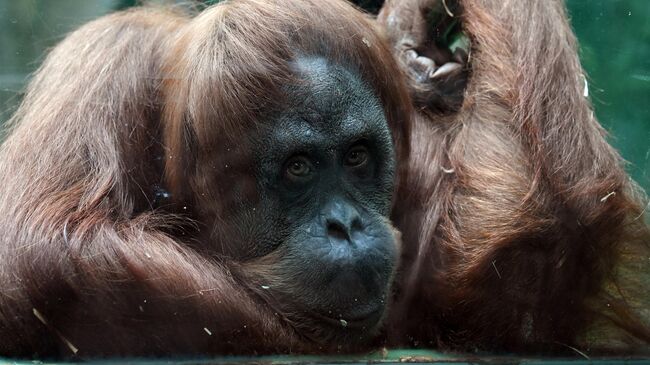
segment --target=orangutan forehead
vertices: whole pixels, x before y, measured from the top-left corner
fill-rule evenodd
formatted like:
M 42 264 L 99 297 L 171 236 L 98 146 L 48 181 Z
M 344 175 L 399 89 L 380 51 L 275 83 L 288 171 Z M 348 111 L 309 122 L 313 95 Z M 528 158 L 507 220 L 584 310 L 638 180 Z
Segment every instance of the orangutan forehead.
M 270 159 L 281 159 L 295 151 L 326 150 L 334 149 L 340 145 L 348 145 L 362 140 L 371 141 L 382 146 L 392 146 L 391 135 L 381 102 L 370 87 L 355 73 L 348 68 L 337 64 L 327 59 L 318 57 L 304 57 L 292 61 L 291 68 L 298 81 L 285 88 L 286 97 L 284 105 L 266 120 L 254 138 L 266 146 L 274 146 L 264 149 L 266 157 L 274 156 Z
M 300 118 L 317 129 L 325 126 L 345 128 L 346 124 L 359 122 L 359 119 L 365 119 L 363 115 L 367 111 L 371 111 L 376 114 L 380 103 L 373 91 L 359 76 L 359 74 L 347 67 L 332 62 L 325 58 L 316 56 L 296 58 L 290 65 L 297 78 L 297 82 L 287 89 L 288 102 L 285 112 L 300 114 Z M 373 114 L 369 119 L 383 119 Z M 353 116 L 352 121 L 349 116 Z

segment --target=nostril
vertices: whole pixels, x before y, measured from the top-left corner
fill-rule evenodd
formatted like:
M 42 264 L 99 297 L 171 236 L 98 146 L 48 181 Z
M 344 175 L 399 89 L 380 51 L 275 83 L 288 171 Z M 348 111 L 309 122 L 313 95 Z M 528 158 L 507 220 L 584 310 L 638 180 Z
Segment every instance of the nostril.
M 348 233 L 346 229 L 341 223 L 334 221 L 328 221 L 327 224 L 327 228 L 328 236 L 334 238 L 338 240 L 345 240 L 349 241 L 350 239 Z
M 360 218 L 359 217 L 355 217 L 352 221 L 351 226 L 351 233 L 362 231 L 363 231 L 364 228 Z

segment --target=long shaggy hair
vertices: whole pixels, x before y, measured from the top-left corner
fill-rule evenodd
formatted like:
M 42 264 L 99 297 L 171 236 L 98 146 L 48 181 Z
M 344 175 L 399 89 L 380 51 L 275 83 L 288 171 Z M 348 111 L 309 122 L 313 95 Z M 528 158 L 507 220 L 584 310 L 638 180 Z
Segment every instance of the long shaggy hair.
M 647 351 L 650 347 L 650 267 L 647 263 L 650 251 L 650 234 L 642 216 L 643 196 L 624 170 L 624 162 L 606 141 L 606 134 L 595 119 L 590 103 L 583 95 L 585 77 L 577 56 L 576 43 L 561 1 L 526 1 L 460 0 L 462 28 L 471 40 L 470 76 L 461 110 L 440 115 L 428 109 L 418 109 L 412 131 L 408 178 L 398 191 L 398 204 L 393 216 L 404 240 L 400 303 L 396 306 L 394 326 L 398 343 L 418 341 L 423 345 L 441 345 L 458 349 L 555 350 L 576 346 L 588 352 Z M 387 1 L 379 18 L 394 41 L 403 29 L 391 28 L 390 12 L 401 6 L 419 10 L 426 1 Z M 412 85 L 411 92 L 416 94 L 419 88 Z M 410 313 L 404 318 L 400 317 L 400 311 Z
M 231 173 L 222 162 L 247 165 L 247 132 L 264 122 L 263 116 L 283 102 L 282 89 L 294 81 L 286 64 L 299 54 L 323 56 L 358 73 L 379 96 L 392 131 L 397 154 L 403 161 L 408 157 L 410 101 L 394 60 L 370 20 L 343 1 L 241 1 L 221 3 L 196 16 L 152 8 L 142 8 L 103 17 L 78 29 L 53 49 L 29 85 L 25 99 L 11 121 L 10 134 L 0 149 L 0 233 L 0 356 L 94 356 L 327 351 L 337 346 L 308 339 L 290 322 L 291 313 L 277 313 L 251 291 L 245 277 L 236 275 L 247 267 L 221 255 L 220 246 L 198 234 L 197 229 L 216 221 L 215 240 L 224 233 L 218 221 L 227 211 Z

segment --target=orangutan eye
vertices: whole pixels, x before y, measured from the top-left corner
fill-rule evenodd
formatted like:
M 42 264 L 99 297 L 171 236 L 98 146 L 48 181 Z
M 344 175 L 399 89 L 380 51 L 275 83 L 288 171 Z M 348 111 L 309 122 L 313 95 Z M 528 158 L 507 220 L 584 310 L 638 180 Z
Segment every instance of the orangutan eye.
M 345 157 L 344 162 L 346 166 L 353 167 L 359 167 L 365 165 L 368 160 L 369 156 L 369 152 L 366 147 L 361 145 L 357 145 L 350 149 Z
M 309 177 L 313 172 L 313 167 L 310 161 L 306 157 L 302 156 L 296 156 L 291 158 L 287 161 L 285 169 L 286 173 L 289 178 L 293 178 L 304 179 Z

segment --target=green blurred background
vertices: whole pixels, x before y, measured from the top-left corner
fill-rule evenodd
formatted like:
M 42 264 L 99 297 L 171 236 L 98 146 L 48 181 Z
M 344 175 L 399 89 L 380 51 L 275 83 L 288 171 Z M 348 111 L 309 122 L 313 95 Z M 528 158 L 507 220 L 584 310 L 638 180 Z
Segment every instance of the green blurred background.
M 610 141 L 629 163 L 628 170 L 632 176 L 646 191 L 650 193 L 650 0 L 568 0 L 567 4 L 573 26 L 580 42 L 580 54 L 589 79 L 589 89 L 599 120 L 610 133 Z M 114 10 L 134 5 L 134 0 L 0 0 L 0 124 L 7 120 L 20 100 L 25 83 L 43 59 L 45 52 L 60 40 L 66 33 L 91 19 Z M 376 10 L 381 0 L 356 0 L 358 4 L 370 10 Z

